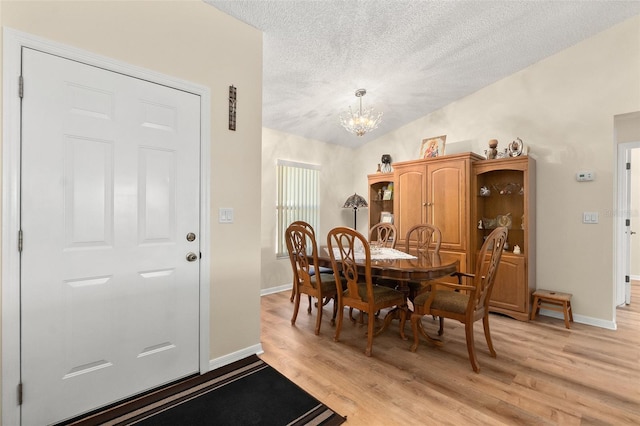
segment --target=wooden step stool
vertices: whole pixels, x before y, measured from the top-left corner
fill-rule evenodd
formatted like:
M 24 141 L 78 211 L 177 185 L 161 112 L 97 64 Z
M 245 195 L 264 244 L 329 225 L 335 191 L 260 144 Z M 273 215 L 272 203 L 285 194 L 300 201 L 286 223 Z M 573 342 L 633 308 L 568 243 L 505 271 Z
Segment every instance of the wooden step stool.
M 570 322 L 573 322 L 573 318 L 571 304 L 571 300 L 572 294 L 540 289 L 535 291 L 533 294 L 534 297 L 533 302 L 533 309 L 531 315 L 531 320 L 534 320 L 539 311 L 542 303 L 546 303 L 543 308 L 560 312 L 563 312 L 565 324 L 566 328 L 570 329 Z M 556 305 L 554 306 L 547 306 L 549 305 Z

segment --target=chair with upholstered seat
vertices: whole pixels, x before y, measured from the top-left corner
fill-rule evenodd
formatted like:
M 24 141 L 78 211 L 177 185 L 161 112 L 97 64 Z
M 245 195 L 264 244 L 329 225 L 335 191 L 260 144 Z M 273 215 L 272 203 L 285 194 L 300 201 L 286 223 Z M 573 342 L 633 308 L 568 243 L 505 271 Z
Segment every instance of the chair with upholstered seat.
M 317 306 L 318 310 L 315 331 L 316 336 L 320 331 L 324 303 L 325 299 L 334 299 L 332 323 L 335 324 L 337 286 L 332 273 L 313 273 L 313 266 L 318 264 L 317 246 L 314 234 L 306 225 L 293 223 L 285 230 L 285 239 L 293 271 L 293 286 L 295 287 L 294 308 L 291 324 L 295 325 L 300 303 L 301 294 L 307 294 L 309 298 L 314 297 L 318 300 Z M 311 314 L 312 306 L 310 301 L 307 313 Z
M 382 223 L 382 222 L 373 226 L 369 231 L 369 238 L 370 246 L 389 248 L 395 248 L 397 240 L 396 236 L 397 234 L 397 228 L 391 223 Z M 375 278 L 374 280 L 374 284 L 383 285 L 394 288 L 397 283 L 391 280 L 386 280 Z M 352 321 L 355 321 L 352 314 L 353 308 L 350 308 L 349 317 Z M 360 319 L 360 323 L 363 323 L 363 317 L 361 312 Z
M 306 228 L 313 236 L 315 242 L 315 231 L 313 227 L 308 223 L 304 221 L 299 220 L 291 223 L 290 225 L 297 224 L 295 225 L 300 225 Z M 322 273 L 327 273 L 331 274 L 332 272 L 331 268 L 319 267 L 318 270 Z M 293 302 L 295 297 L 296 286 L 292 286 L 292 289 L 290 297 L 290 301 Z M 310 272 L 311 276 L 315 274 L 315 267 L 312 266 Z
M 489 322 L 489 302 L 499 264 L 508 233 L 507 227 L 500 227 L 491 232 L 484 242 L 476 259 L 475 274 L 462 273 L 458 272 L 452 275 L 458 276 L 460 284 L 430 281 L 431 289 L 417 296 L 414 301 L 415 310 L 411 317 L 414 340 L 410 350 L 414 351 L 418 348 L 420 334 L 431 340 L 422 327 L 421 317 L 425 315 L 431 315 L 458 320 L 465 325 L 465 331 L 467 348 L 471 365 L 475 372 L 479 372 L 480 368 L 476 356 L 473 330 L 474 322 L 482 318 L 485 336 L 491 356 L 495 357 L 496 353 L 493 347 L 490 335 Z M 467 285 L 461 284 L 463 276 L 473 281 Z
M 366 356 L 371 356 L 374 333 L 375 313 L 379 310 L 405 304 L 404 293 L 388 287 L 373 285 L 371 271 L 371 260 L 370 245 L 363 235 L 351 228 L 343 227 L 338 227 L 333 229 L 328 233 L 327 242 L 335 277 L 342 277 L 346 282 L 346 289 L 338 292 L 337 298 L 338 302 L 338 315 L 334 340 L 339 342 L 339 338 L 344 316 L 344 308 L 348 306 L 360 310 L 368 315 L 367 345 L 365 351 Z M 357 258 L 360 264 L 364 263 L 364 271 L 359 272 L 355 257 L 362 255 L 363 259 Z M 403 326 L 406 319 L 402 310 L 401 326 Z M 362 246 L 362 252 L 359 251 Z
M 372 227 L 369 231 L 369 240 L 370 244 L 374 244 L 379 247 L 395 248 L 397 240 L 396 236 L 397 234 L 397 230 L 395 226 L 391 223 L 378 223 Z
M 405 252 L 417 255 L 428 253 L 430 250 L 437 254 L 439 252 L 441 245 L 441 233 L 440 229 L 433 225 L 424 223 L 416 225 L 409 229 L 406 235 L 406 241 Z
M 405 252 L 418 256 L 427 256 L 431 252 L 439 254 L 441 243 L 441 233 L 440 229 L 433 225 L 424 223 L 416 225 L 409 229 L 406 235 L 405 242 Z M 428 289 L 428 281 L 423 282 L 407 282 L 410 290 L 409 297 L 412 300 L 419 294 Z

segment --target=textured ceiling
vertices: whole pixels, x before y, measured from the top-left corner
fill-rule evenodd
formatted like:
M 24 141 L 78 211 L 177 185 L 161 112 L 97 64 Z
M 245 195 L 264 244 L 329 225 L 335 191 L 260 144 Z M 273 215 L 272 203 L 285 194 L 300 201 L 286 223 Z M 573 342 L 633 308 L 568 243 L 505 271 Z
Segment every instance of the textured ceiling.
M 301 136 L 350 147 L 357 147 L 465 96 L 631 17 L 640 14 L 640 1 L 402 1 L 386 0 L 352 1 L 266 0 L 232 1 L 204 0 L 214 7 L 263 31 L 263 126 Z M 354 93 L 359 87 L 368 90 L 362 105 L 384 113 L 380 128 L 360 138 L 347 132 L 339 125 L 339 114 L 358 103 Z

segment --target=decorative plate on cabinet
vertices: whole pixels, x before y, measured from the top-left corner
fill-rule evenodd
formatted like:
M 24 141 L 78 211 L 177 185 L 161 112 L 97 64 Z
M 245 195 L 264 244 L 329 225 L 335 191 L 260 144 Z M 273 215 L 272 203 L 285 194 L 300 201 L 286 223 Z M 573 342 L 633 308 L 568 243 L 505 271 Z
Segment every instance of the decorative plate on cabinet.
M 496 222 L 498 226 L 502 227 L 506 227 L 510 229 L 512 225 L 512 222 L 511 213 L 508 213 L 504 215 L 498 215 L 496 218 Z

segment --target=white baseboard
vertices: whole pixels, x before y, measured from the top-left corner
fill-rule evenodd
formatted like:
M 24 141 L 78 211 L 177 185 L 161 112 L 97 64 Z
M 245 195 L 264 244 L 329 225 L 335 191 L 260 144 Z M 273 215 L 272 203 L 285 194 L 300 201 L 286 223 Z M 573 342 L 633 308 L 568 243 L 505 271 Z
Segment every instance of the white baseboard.
M 573 314 L 574 322 L 612 330 L 616 330 L 618 325 L 613 321 L 608 321 L 581 315 Z M 285 291 L 291 291 L 292 283 L 284 285 L 261 290 L 261 296 L 264 296 Z M 563 313 L 541 308 L 539 314 L 550 317 L 564 320 Z
M 640 280 L 640 275 L 630 275 L 630 279 L 633 280 Z
M 615 322 L 579 315 L 573 314 L 574 322 L 607 329 L 612 330 L 616 330 L 617 326 Z M 539 314 L 550 317 L 559 319 L 564 320 L 564 316 L 562 312 L 558 312 L 541 308 Z
M 260 294 L 261 296 L 265 296 L 271 294 L 277 293 L 285 291 L 291 291 L 292 287 L 292 284 L 288 284 L 280 286 L 264 289 L 261 289 L 261 293 Z
M 252 355 L 259 355 L 265 352 L 264 351 L 261 344 L 257 344 L 246 348 L 223 356 L 209 361 L 209 365 L 210 371 L 223 366 L 227 365 L 231 363 L 245 358 Z

